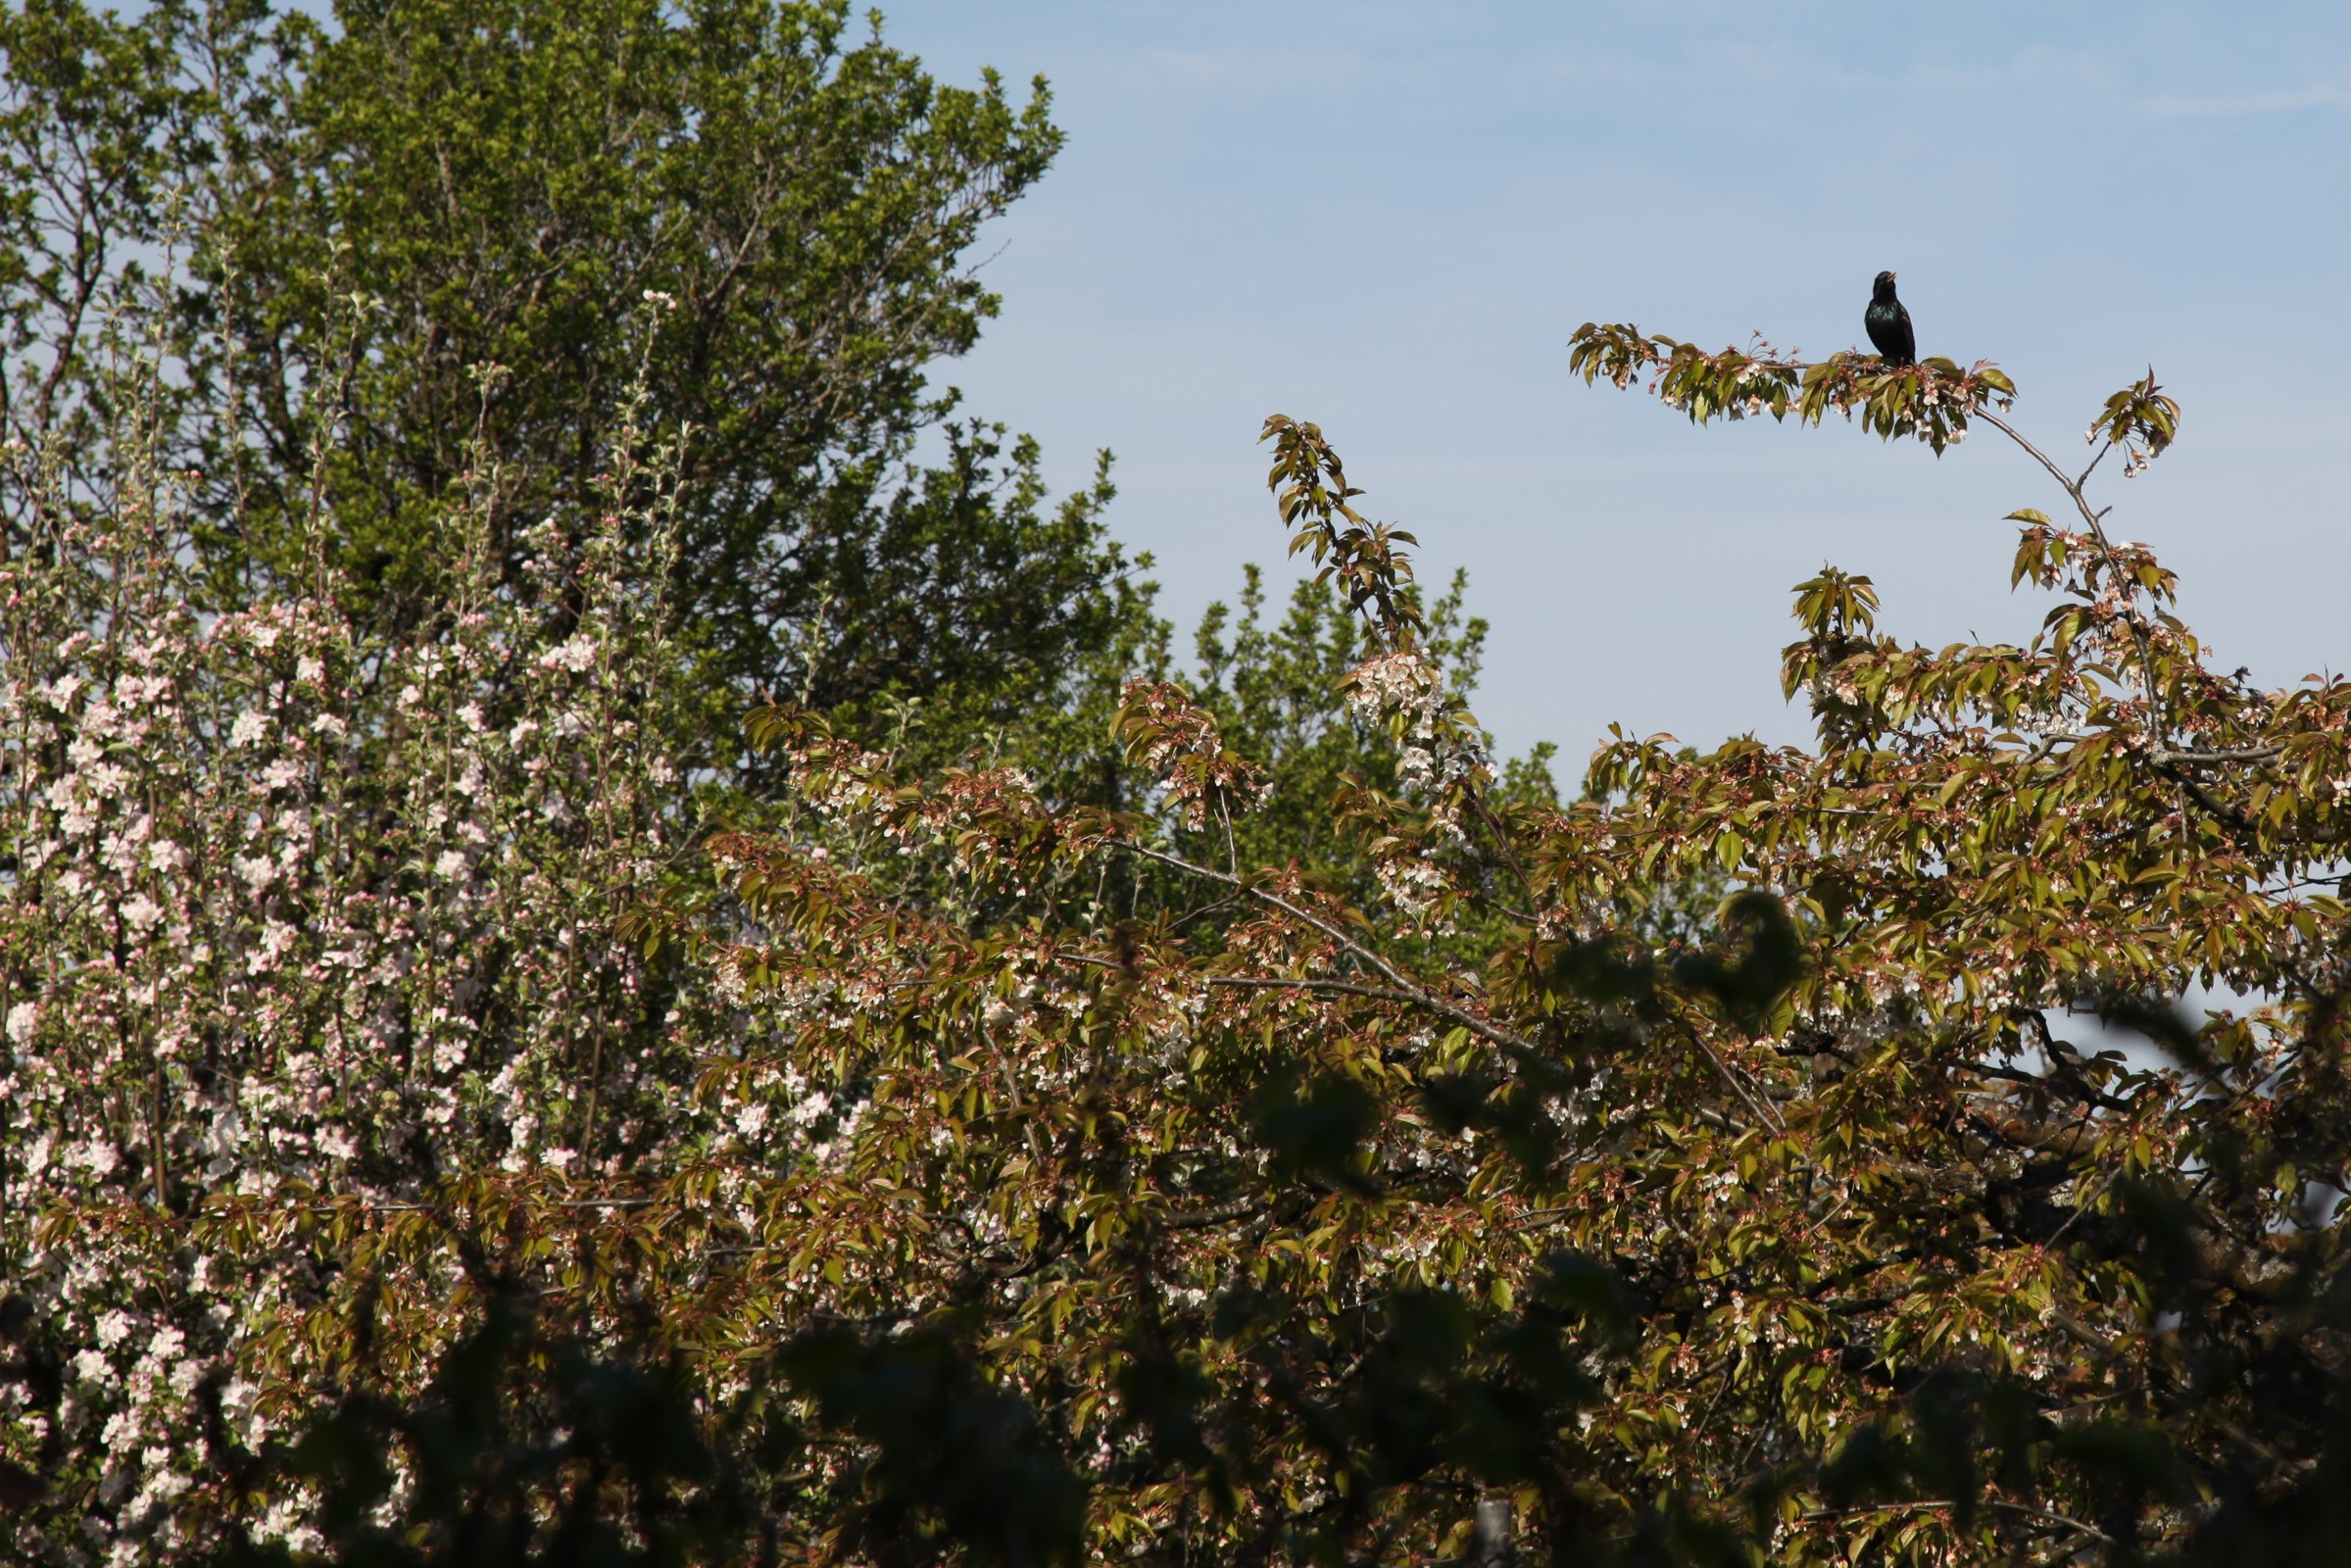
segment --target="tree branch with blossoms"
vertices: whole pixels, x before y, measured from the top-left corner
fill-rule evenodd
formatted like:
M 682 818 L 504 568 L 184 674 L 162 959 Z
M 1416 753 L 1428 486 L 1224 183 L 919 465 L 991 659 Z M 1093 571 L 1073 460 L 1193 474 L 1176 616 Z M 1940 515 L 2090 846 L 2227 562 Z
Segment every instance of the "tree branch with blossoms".
M 2085 435 L 2096 451 L 2081 473 L 2069 473 L 2007 418 L 2017 394 L 2013 380 L 1987 360 L 1966 368 L 1936 356 L 1901 368 L 1849 350 L 1813 363 L 1780 352 L 1759 336 L 1746 348 L 1707 353 L 1690 342 L 1642 333 L 1632 325 L 1585 323 L 1571 335 L 1569 367 L 1590 385 L 1604 377 L 1621 389 L 1641 385 L 1695 423 L 1764 416 L 1815 425 L 1836 412 L 1885 439 L 1916 438 L 1939 453 L 1964 439 L 1971 420 L 1979 420 L 2005 435 L 2066 492 L 2117 596 L 2106 602 L 2131 636 L 2147 753 L 2159 767 L 2173 760 L 2176 718 L 2167 700 L 2157 646 L 2169 630 L 2161 605 L 2171 597 L 2172 579 L 2135 547 L 2116 545 L 2104 527 L 2110 509 L 2093 506 L 2086 486 L 2109 454 L 2123 454 L 2126 478 L 2137 475 L 2177 439 L 2181 408 L 2158 383 L 2152 370 L 2108 399 Z M 2009 515 L 2029 528 L 2015 574 L 2047 576 L 2045 556 L 2064 560 L 2068 537 L 2040 512 L 2024 508 Z M 2229 760 L 2241 748 L 2203 752 L 2203 760 Z M 2181 784 L 2204 800 L 2199 785 Z

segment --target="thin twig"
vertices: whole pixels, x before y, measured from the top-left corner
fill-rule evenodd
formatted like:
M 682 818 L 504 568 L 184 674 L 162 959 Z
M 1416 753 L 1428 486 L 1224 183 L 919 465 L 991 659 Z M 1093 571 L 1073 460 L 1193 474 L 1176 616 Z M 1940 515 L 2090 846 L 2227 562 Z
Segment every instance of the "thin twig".
M 1275 990 L 1304 990 L 1347 995 L 1413 1005 L 1423 1004 L 1424 998 L 1403 991 L 1319 977 L 1272 977 L 1208 975 L 1201 978 L 1211 987 Z M 1071 961 L 1106 969 L 1119 967 L 1112 961 L 1086 955 L 1065 955 Z
M 1950 1499 L 1928 1499 L 1915 1501 L 1869 1504 L 1837 1509 L 1814 1509 L 1797 1516 L 1800 1521 L 1825 1521 L 1880 1513 L 1924 1510 L 1956 1510 L 1960 1503 Z M 2065 1527 L 2106 1545 L 2115 1544 L 2112 1538 L 2086 1523 L 2055 1511 L 1998 1498 L 1983 1498 L 1976 1505 L 2027 1516 Z
M 1676 1014 L 1675 1022 L 1686 1038 L 1708 1058 L 1724 1081 L 1773 1132 L 1785 1137 L 1787 1132 L 1786 1125 L 1762 1099 L 1749 1091 L 1742 1079 L 1686 1020 Z
M 1541 1061 L 1544 1056 L 1534 1044 L 1421 987 L 1378 953 L 1330 922 L 1266 890 L 1245 880 L 1126 840 L 1111 839 L 1107 845 L 1160 862 L 1187 873 L 1231 886 L 1319 931 L 1391 982 L 1410 1003 L 1447 1018 L 1524 1061 Z
M 1162 1228 L 1174 1230 L 1203 1229 L 1252 1215 L 1270 1206 L 1265 1200 L 1254 1199 L 1235 1200 L 1203 1210 L 1185 1213 L 1173 1213 L 1160 1217 L 1157 1222 Z
M 2105 557 L 2119 587 L 2127 587 L 2126 614 L 2139 658 L 2141 688 L 2148 706 L 2148 727 L 2159 745 L 2169 723 L 2155 679 L 2151 642 L 2137 603 L 2137 586 L 2124 579 L 2120 557 L 2102 527 L 2103 512 L 2091 510 L 2081 482 L 2070 476 L 2016 428 L 1985 408 L 1978 408 L 1974 414 L 2003 433 L 2048 471 L 2075 503 Z M 2083 481 L 2096 465 L 2084 470 Z
M 1404 992 L 1342 981 L 1307 977 L 1248 977 L 1211 975 L 1205 978 L 1208 985 L 1233 988 L 1305 990 L 1348 995 L 1417 1005 L 1421 999 Z
M 394 1202 L 327 1202 L 306 1205 L 304 1212 L 325 1214 L 349 1211 L 354 1208 L 368 1213 L 436 1212 L 451 1208 L 452 1204 L 416 1201 Z M 621 1209 L 651 1206 L 660 1200 L 650 1198 L 612 1198 L 552 1200 L 535 1205 L 543 1208 L 571 1209 Z

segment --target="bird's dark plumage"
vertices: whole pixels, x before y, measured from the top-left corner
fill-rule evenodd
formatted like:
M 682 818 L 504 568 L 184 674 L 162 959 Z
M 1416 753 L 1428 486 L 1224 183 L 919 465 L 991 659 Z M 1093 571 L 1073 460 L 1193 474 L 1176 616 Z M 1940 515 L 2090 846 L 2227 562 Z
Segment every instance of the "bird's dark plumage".
M 1870 340 L 1888 365 L 1895 367 L 1909 366 L 1915 362 L 1915 340 L 1911 319 L 1906 309 L 1896 298 L 1894 271 L 1881 271 L 1874 279 L 1872 300 L 1865 314 L 1865 327 Z

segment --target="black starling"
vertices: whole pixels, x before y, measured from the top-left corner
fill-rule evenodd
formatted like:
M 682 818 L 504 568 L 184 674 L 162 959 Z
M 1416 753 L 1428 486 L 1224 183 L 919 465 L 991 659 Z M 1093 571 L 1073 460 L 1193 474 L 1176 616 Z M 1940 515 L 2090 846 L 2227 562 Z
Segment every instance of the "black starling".
M 1899 368 L 1915 362 L 1915 338 L 1909 314 L 1895 295 L 1895 272 L 1881 271 L 1874 280 L 1872 300 L 1865 314 L 1865 328 L 1872 343 L 1889 366 Z

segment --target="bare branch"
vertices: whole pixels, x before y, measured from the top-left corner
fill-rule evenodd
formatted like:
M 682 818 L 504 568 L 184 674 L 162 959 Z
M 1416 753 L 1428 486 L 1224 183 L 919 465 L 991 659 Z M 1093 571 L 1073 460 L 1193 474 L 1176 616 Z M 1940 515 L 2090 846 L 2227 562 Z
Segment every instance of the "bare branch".
M 1346 951 L 1377 971 L 1401 993 L 1403 1000 L 1446 1018 L 1524 1061 L 1547 1060 L 1533 1043 L 1502 1029 L 1478 1014 L 1425 989 L 1376 952 L 1336 925 L 1250 882 L 1126 840 L 1107 840 L 1108 846 L 1163 863 L 1186 873 L 1233 887 L 1323 933 Z

